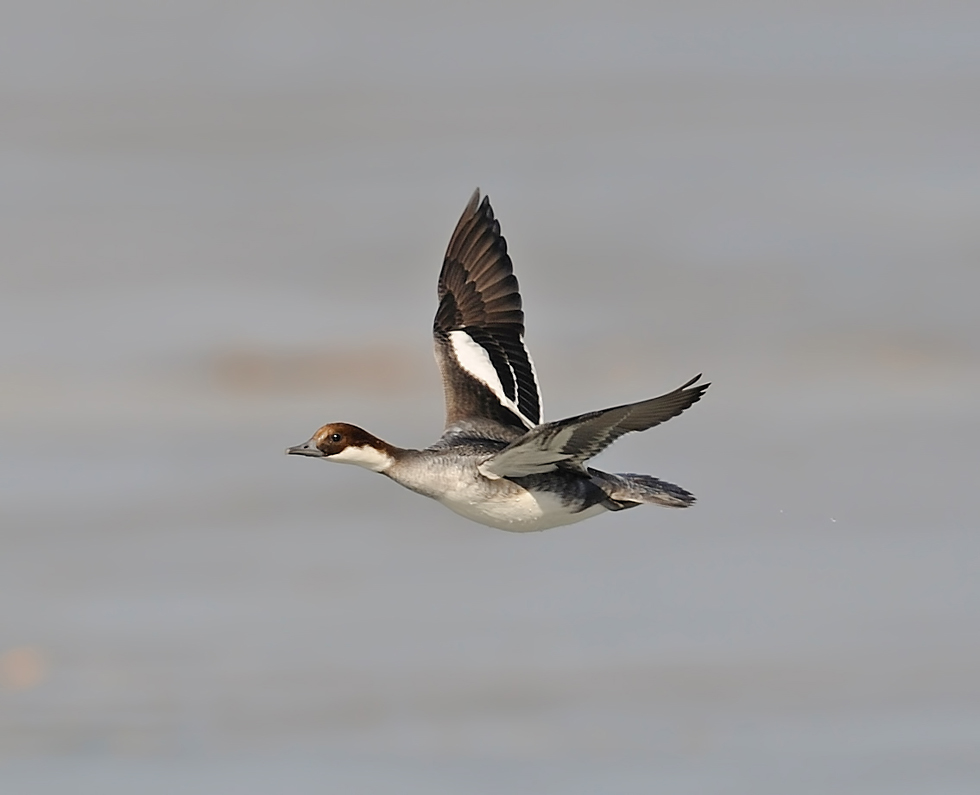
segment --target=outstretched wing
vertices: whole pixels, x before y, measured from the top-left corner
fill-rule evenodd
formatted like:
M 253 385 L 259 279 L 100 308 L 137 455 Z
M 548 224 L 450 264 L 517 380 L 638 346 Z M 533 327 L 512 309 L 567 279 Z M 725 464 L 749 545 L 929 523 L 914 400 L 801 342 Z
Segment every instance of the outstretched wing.
M 489 419 L 525 431 L 541 422 L 541 399 L 533 364 L 523 341 L 524 317 L 519 289 L 507 248 L 487 196 L 481 201 L 478 189 L 471 198 L 458 223 L 450 241 L 439 278 L 439 305 L 433 325 L 436 358 L 441 370 L 445 393 L 447 427 L 458 421 L 478 418 Z
M 677 416 L 700 399 L 710 384 L 693 385 L 700 379 L 700 375 L 670 393 L 648 400 L 589 413 L 551 423 L 537 426 L 490 458 L 479 467 L 481 473 L 490 478 L 523 476 L 547 472 L 560 467 L 585 472 L 584 462 L 596 455 L 625 433 L 646 430 Z

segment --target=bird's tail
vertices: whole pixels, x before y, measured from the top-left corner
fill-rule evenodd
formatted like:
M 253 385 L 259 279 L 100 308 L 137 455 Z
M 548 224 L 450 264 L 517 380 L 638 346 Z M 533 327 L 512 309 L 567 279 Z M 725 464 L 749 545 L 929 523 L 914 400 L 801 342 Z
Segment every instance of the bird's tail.
M 654 504 L 670 507 L 681 508 L 688 507 L 696 501 L 694 495 L 679 486 L 645 474 L 627 473 L 612 474 L 589 469 L 592 480 L 606 492 L 609 501 L 605 506 L 611 510 L 620 510 L 642 504 Z

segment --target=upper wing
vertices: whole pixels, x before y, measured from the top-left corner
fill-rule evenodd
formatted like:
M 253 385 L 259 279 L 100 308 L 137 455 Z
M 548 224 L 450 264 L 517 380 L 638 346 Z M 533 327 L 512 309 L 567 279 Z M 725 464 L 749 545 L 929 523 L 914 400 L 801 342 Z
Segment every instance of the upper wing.
M 709 384 L 693 385 L 702 376 L 698 376 L 670 393 L 644 401 L 589 413 L 563 420 L 538 426 L 490 458 L 478 468 L 486 477 L 518 477 L 547 472 L 560 466 L 585 472 L 584 462 L 600 452 L 625 433 L 649 429 L 681 413 L 701 398 Z
M 486 418 L 523 430 L 535 427 L 541 420 L 541 399 L 533 364 L 523 341 L 524 317 L 519 289 L 507 248 L 487 197 L 481 201 L 478 189 L 471 198 L 458 223 L 450 241 L 439 278 L 438 292 L 440 301 L 433 325 L 436 357 L 441 370 L 445 393 L 447 427 L 460 419 Z

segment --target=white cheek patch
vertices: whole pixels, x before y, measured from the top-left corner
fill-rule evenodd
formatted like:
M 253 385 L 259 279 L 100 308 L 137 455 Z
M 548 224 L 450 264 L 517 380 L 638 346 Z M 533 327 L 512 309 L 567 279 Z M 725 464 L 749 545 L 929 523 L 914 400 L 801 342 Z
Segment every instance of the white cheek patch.
M 499 401 L 502 405 L 514 413 L 530 428 L 534 427 L 534 423 L 527 418 L 520 410 L 514 401 L 506 396 L 499 376 L 486 350 L 476 342 L 463 330 L 452 330 L 448 335 L 455 358 L 462 369 L 486 386 Z M 516 381 L 511 370 L 511 377 Z
M 391 456 L 370 446 L 348 446 L 338 453 L 326 457 L 326 460 L 360 466 L 376 472 L 383 472 L 394 462 Z

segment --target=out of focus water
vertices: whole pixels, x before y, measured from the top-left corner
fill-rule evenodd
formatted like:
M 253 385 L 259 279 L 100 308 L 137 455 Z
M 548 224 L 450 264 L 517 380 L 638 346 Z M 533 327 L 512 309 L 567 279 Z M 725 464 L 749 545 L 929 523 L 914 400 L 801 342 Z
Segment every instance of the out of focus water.
M 0 41 L 0 789 L 6 793 L 724 793 L 976 793 L 980 782 L 980 537 L 975 483 L 980 464 L 980 12 L 971 5 L 852 3 L 810 10 L 773 3 L 451 5 L 178 2 L 154 5 L 107 2 L 6 6 Z M 702 404 L 664 428 L 617 443 L 600 465 L 648 472 L 685 485 L 701 498 L 690 512 L 643 509 L 519 537 L 479 527 L 364 471 L 282 456 L 326 420 L 351 420 L 400 445 L 426 445 L 441 429 L 441 398 L 428 335 L 441 252 L 474 186 L 488 190 L 509 241 L 528 310 L 528 331 L 551 418 L 660 393 L 702 370 L 714 384 Z

